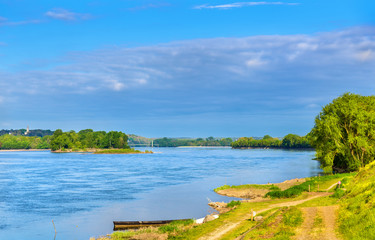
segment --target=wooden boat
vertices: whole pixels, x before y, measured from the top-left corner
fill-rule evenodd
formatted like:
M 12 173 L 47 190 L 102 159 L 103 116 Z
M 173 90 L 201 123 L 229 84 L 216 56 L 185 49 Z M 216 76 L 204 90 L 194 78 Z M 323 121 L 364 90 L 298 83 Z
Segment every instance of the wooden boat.
M 164 220 L 146 221 L 113 221 L 114 225 L 114 231 L 118 230 L 135 229 L 143 227 L 148 227 L 152 226 L 156 227 L 164 225 L 173 222 L 171 221 L 188 220 L 190 219 L 179 219 L 177 220 Z

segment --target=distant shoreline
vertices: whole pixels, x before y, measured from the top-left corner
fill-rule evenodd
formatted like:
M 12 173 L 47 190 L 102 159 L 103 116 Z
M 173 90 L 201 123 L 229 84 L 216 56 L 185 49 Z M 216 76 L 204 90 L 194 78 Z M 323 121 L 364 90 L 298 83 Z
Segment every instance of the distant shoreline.
M 52 149 L 0 149 L 0 152 L 15 152 L 28 151 L 32 152 L 33 151 L 49 151 Z
M 312 151 L 316 149 L 313 148 L 297 148 L 297 147 L 295 148 L 291 147 L 293 148 L 279 147 L 231 147 L 234 149 L 246 150 L 247 149 L 272 149 L 289 150 L 295 150 Z
M 178 146 L 175 148 L 233 148 L 230 146 Z M 171 146 L 170 148 L 172 148 Z

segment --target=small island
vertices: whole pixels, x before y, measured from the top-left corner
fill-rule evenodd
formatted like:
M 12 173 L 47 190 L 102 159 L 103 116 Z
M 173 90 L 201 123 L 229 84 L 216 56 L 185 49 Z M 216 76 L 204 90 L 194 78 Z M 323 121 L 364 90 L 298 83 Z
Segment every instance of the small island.
M 83 152 L 88 152 L 98 154 L 139 154 L 154 153 L 147 150 L 143 152 L 135 149 L 128 146 L 128 136 L 124 133 L 117 131 L 112 131 L 108 132 L 102 131 L 93 131 L 92 129 L 88 129 L 82 130 L 77 133 L 74 131 L 64 132 L 60 129 L 55 131 L 50 140 L 51 152 L 56 153 Z

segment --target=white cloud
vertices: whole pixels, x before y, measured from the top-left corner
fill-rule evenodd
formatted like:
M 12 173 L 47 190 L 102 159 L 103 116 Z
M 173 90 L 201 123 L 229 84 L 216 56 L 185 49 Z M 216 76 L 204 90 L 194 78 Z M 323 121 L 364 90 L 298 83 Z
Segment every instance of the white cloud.
M 266 64 L 266 62 L 259 59 L 251 59 L 246 61 L 246 65 L 249 67 L 258 67 Z
M 260 2 L 238 2 L 225 4 L 215 5 L 204 4 L 204 5 L 195 6 L 194 9 L 224 9 L 239 8 L 252 6 L 269 5 L 299 5 L 299 3 L 294 3 L 276 2 L 266 2 L 262 1 Z
M 110 79 L 107 81 L 109 84 L 109 88 L 115 91 L 120 91 L 124 89 L 126 87 L 125 84 L 115 79 Z
M 13 73 L 0 73 L 0 87 L 8 95 L 16 93 L 54 94 L 59 93 L 91 94 L 108 91 L 135 91 L 147 89 L 160 90 L 197 89 L 208 90 L 221 87 L 225 88 L 238 85 L 244 88 L 261 83 L 265 85 L 278 86 L 293 89 L 301 88 L 310 89 L 322 82 L 327 85 L 327 88 L 337 86 L 343 87 L 357 82 L 375 87 L 375 83 L 372 80 L 375 75 L 375 28 L 356 28 L 343 31 L 330 32 L 313 35 L 257 36 L 241 38 L 222 38 L 190 40 L 152 46 L 132 48 L 120 47 L 87 52 L 77 52 L 66 57 L 61 61 L 70 63 L 45 70 L 38 70 Z M 313 101 L 304 104 L 317 103 Z
M 147 80 L 145 79 L 137 79 L 136 82 L 138 82 L 138 83 L 143 85 L 147 83 Z
M 85 14 L 72 12 L 65 9 L 59 8 L 55 8 L 45 13 L 45 15 L 51 18 L 61 20 L 68 21 L 83 20 L 87 20 L 91 18 L 92 16 L 89 14 Z
M 374 57 L 374 55 L 373 50 L 369 49 L 368 50 L 360 51 L 360 52 L 356 54 L 356 56 L 360 61 L 365 62 L 373 59 Z

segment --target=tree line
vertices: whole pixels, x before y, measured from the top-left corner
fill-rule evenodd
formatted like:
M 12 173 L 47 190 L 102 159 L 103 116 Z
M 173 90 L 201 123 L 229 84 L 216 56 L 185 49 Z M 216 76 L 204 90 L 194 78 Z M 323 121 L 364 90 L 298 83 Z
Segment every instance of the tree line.
M 303 149 L 312 148 L 310 144 L 309 143 L 308 138 L 304 136 L 300 136 L 293 134 L 288 134 L 282 139 L 274 138 L 269 135 L 265 135 L 262 139 L 255 139 L 251 137 L 242 137 L 232 143 L 231 146 L 234 148 L 272 148 L 295 149 Z
M 320 162 L 322 167 L 326 172 L 334 171 L 355 171 L 369 163 L 375 161 L 375 96 L 362 96 L 350 93 L 345 93 L 325 106 L 315 120 L 315 124 L 310 133 L 306 136 L 300 136 L 293 134 L 289 134 L 282 139 L 274 138 L 268 135 L 265 136 L 261 139 L 256 139 L 249 137 L 243 137 L 233 142 L 231 138 L 216 139 L 212 137 L 207 138 L 189 139 L 163 138 L 154 140 L 154 145 L 162 147 L 193 146 L 227 146 L 231 145 L 234 148 L 249 148 L 264 147 L 290 149 L 315 148 L 317 158 Z M 103 131 L 94 132 L 90 129 L 82 130 L 77 133 L 75 131 L 63 132 L 59 129 L 54 132 L 52 136 L 35 137 L 23 136 L 25 129 L 21 129 L 14 134 L 19 136 L 9 135 L 9 130 L 2 130 L 0 138 L 0 149 L 28 149 L 32 148 L 41 149 L 51 148 L 53 150 L 97 148 L 129 148 L 127 142 L 128 138 L 127 135 L 121 132 L 111 131 L 107 133 Z M 38 132 L 42 135 L 49 132 Z
M 322 169 L 326 172 L 341 172 L 356 171 L 375 160 L 375 96 L 365 96 L 349 93 L 345 93 L 326 105 L 315 119 L 315 124 L 311 131 L 304 137 L 291 134 L 287 135 L 281 140 L 267 136 L 259 140 L 243 137 L 232 143 L 233 148 L 250 147 L 300 148 L 313 147 L 316 151 L 316 158 L 320 161 Z
M 5 135 L 0 136 L 0 149 L 6 150 L 17 149 L 48 149 L 50 148 L 51 136 L 38 137 L 16 136 L 7 134 Z
M 68 132 L 64 132 L 60 129 L 57 129 L 54 133 L 51 138 L 51 142 L 50 146 L 52 151 L 72 149 L 73 151 L 85 149 L 109 149 L 113 148 L 118 149 L 126 149 L 130 148 L 127 142 L 129 137 L 124 133 L 117 131 L 111 131 L 107 132 L 103 131 L 94 131 L 91 129 L 87 129 L 79 131 L 78 133 L 72 130 Z
M 154 141 L 154 145 L 160 147 L 169 147 L 190 146 L 231 146 L 231 144 L 233 140 L 230 138 L 225 138 L 215 139 L 214 137 L 210 137 L 203 139 L 204 138 L 190 139 L 185 139 L 171 138 L 163 137 L 165 138 L 155 139 Z

